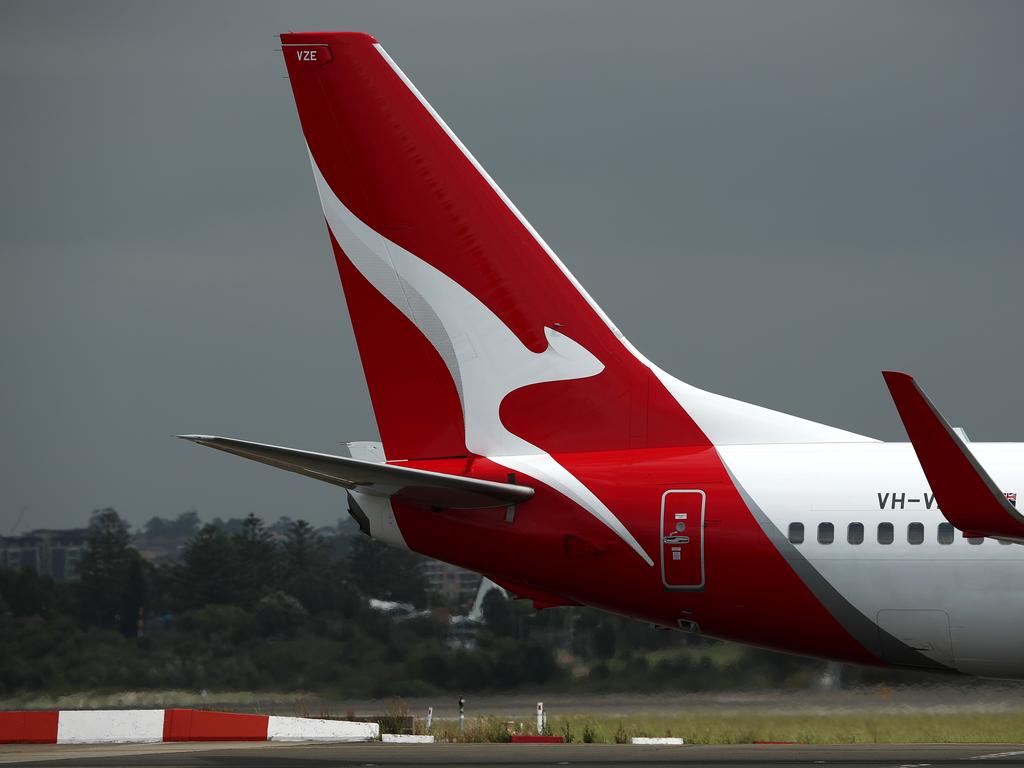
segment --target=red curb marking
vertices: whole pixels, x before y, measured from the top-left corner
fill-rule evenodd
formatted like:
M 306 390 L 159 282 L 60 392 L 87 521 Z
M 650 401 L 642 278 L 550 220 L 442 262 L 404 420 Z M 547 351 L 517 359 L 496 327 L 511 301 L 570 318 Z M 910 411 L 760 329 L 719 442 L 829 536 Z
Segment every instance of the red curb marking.
M 163 738 L 164 742 L 173 741 L 266 741 L 267 737 L 269 718 L 264 715 L 258 715 L 203 711 L 187 709 L 169 709 L 165 711 Z
M 58 719 L 58 711 L 15 711 L 13 712 L 0 712 L 0 743 L 56 743 L 57 739 Z

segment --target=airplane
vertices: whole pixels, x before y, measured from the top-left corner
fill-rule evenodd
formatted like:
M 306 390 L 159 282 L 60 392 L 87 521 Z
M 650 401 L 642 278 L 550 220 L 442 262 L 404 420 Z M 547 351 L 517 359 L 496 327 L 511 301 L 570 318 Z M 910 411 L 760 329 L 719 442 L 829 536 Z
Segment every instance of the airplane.
M 368 33 L 282 33 L 282 50 L 381 439 L 350 443 L 341 456 L 214 436 L 183 435 L 197 443 L 340 486 L 363 534 L 478 572 L 537 607 L 587 605 L 686 632 L 841 662 L 1011 678 L 1024 678 L 1024 556 L 1024 517 L 1014 506 L 1024 470 L 1023 445 L 973 442 L 946 422 L 911 376 L 894 371 L 883 375 L 911 442 L 890 443 L 700 390 L 662 371 L 627 340 L 382 47 Z

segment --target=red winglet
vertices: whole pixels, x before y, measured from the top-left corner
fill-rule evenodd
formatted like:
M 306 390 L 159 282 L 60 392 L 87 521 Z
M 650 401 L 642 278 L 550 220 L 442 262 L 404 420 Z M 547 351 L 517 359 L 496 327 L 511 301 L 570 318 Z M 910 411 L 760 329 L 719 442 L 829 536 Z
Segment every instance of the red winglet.
M 947 520 L 967 536 L 986 536 L 1024 542 L 1024 517 L 1011 505 L 967 447 L 940 414 L 909 374 L 883 370 L 885 381 L 941 511 Z

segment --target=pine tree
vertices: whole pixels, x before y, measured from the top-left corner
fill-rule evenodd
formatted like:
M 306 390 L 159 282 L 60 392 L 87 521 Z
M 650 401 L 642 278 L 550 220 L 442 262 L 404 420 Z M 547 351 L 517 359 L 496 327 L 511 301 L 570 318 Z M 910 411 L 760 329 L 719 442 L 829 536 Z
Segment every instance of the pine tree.
M 81 611 L 85 621 L 103 626 L 116 626 L 120 628 L 131 564 L 139 555 L 130 548 L 131 537 L 128 526 L 113 508 L 93 511 L 87 532 L 85 549 L 78 565 L 80 579 Z
M 199 607 L 211 604 L 227 604 L 239 601 L 241 585 L 236 549 L 232 542 L 220 528 L 207 524 L 185 546 L 181 564 L 178 569 L 175 590 L 180 601 L 187 607 Z
M 327 567 L 327 547 L 321 536 L 303 519 L 288 524 L 283 550 L 285 579 L 290 580 L 297 577 L 307 577 Z
M 120 628 L 125 637 L 134 637 L 138 635 L 140 615 L 145 611 L 148 594 L 145 563 L 137 551 L 129 550 L 130 558 L 122 591 L 120 618 Z
M 232 542 L 236 551 L 237 573 L 242 599 L 247 605 L 253 605 L 263 597 L 278 582 L 280 553 L 271 533 L 265 527 L 261 519 L 250 513 L 244 520 L 240 531 L 232 536 Z
M 303 519 L 288 523 L 285 539 L 282 548 L 282 585 L 285 592 L 296 597 L 310 612 L 316 612 L 332 602 L 334 569 L 328 555 L 328 546 L 321 536 Z

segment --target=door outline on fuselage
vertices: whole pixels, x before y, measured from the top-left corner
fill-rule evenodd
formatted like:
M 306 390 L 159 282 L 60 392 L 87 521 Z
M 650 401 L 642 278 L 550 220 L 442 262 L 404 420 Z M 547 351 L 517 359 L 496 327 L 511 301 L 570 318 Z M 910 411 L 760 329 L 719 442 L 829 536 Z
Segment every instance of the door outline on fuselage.
M 703 589 L 706 581 L 705 564 L 704 534 L 706 511 L 706 493 L 699 489 L 672 489 L 664 492 L 661 498 L 659 522 L 659 545 L 661 578 L 663 585 L 667 590 L 676 591 L 695 591 Z M 692 584 L 677 584 L 669 583 L 666 572 L 666 551 L 670 545 L 667 539 L 676 537 L 666 535 L 665 519 L 667 499 L 674 494 L 700 494 L 700 519 L 696 530 L 699 540 L 700 579 L 698 583 Z
M 956 660 L 948 611 L 940 609 L 909 608 L 905 609 L 879 609 L 875 615 L 880 637 L 880 653 L 883 658 L 892 662 L 891 649 L 896 644 L 908 647 L 941 665 L 955 668 Z

